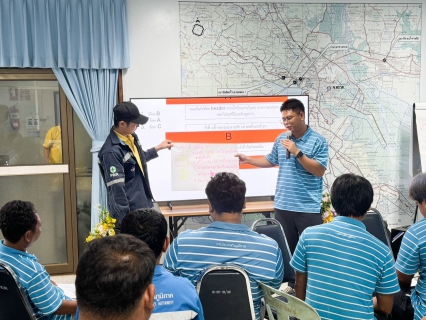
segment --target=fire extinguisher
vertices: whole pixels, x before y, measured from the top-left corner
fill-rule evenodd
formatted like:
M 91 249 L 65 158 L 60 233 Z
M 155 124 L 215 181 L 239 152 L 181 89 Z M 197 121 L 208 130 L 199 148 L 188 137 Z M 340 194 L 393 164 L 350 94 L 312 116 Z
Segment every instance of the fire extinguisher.
M 20 130 L 19 110 L 16 106 L 15 104 L 13 107 L 9 108 L 9 117 L 11 126 L 13 130 Z

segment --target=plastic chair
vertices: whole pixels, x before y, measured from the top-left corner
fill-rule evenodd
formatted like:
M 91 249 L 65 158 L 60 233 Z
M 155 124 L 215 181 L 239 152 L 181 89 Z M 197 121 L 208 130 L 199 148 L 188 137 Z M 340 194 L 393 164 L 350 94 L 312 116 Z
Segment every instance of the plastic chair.
M 17 276 L 9 266 L 5 262 L 0 260 L 0 320 L 9 320 L 13 319 L 26 320 L 35 320 L 36 318 L 24 290 L 19 283 Z
M 294 319 L 294 318 L 302 320 L 322 320 L 316 311 L 316 310 L 303 301 L 297 298 L 282 292 L 273 288 L 262 283 L 258 283 L 261 287 L 264 296 L 267 313 L 270 320 L 283 320 Z M 271 308 L 275 309 L 277 314 L 275 319 L 271 309 Z M 277 297 L 272 296 L 273 294 Z
M 251 229 L 257 233 L 266 235 L 276 241 L 281 251 L 283 259 L 284 274 L 282 282 L 295 282 L 295 274 L 293 269 L 290 264 L 292 257 L 284 232 L 280 223 L 276 219 L 270 218 L 265 218 L 254 221 L 252 225 Z
M 389 232 L 383 219 L 379 211 L 374 208 L 370 208 L 366 216 L 362 221 L 366 227 L 367 231 L 380 240 L 389 247 L 389 248 L 392 253 L 392 249 L 391 245 Z
M 249 279 L 245 271 L 240 267 L 232 265 L 223 265 L 219 266 L 213 266 L 206 269 L 201 276 L 197 285 L 197 289 L 203 309 L 204 316 L 205 320 L 255 320 L 255 315 L 253 302 Z

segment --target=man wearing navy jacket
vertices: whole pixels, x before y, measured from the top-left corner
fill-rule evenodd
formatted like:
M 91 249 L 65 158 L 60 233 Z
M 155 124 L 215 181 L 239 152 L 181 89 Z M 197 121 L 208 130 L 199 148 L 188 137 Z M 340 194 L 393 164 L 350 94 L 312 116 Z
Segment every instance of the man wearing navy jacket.
M 165 140 L 157 146 L 144 151 L 136 134 L 134 133 L 139 125 L 143 125 L 148 122 L 148 117 L 140 114 L 137 106 L 130 102 L 122 102 L 114 107 L 114 125 L 111 129 L 110 133 L 98 154 L 98 160 L 101 174 L 107 188 L 109 213 L 120 223 L 124 216 L 132 210 L 148 207 L 153 207 L 153 196 L 150 187 L 148 175 L 147 162 L 154 158 L 158 157 L 157 151 L 167 148 L 170 149 L 174 144 L 169 140 Z

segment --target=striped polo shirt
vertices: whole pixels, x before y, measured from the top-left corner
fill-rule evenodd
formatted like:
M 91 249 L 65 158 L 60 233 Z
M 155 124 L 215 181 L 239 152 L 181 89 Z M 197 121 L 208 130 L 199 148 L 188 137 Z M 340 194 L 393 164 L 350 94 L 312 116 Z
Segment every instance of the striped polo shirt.
M 257 281 L 259 281 L 275 288 L 280 288 L 283 275 L 283 265 L 281 252 L 276 242 L 270 238 L 250 230 L 246 225 L 220 222 L 214 222 L 208 226 L 195 230 L 187 230 L 181 233 L 172 243 L 167 251 L 163 266 L 175 275 L 188 278 L 196 287 L 198 277 L 203 270 L 212 265 L 231 264 L 238 265 L 247 272 L 250 282 L 256 316 L 256 319 L 260 319 L 260 312 L 262 293 Z
M 362 222 L 352 218 L 342 216 L 338 216 L 330 223 L 309 227 L 302 233 L 290 264 L 296 271 L 307 274 L 306 302 L 316 309 L 322 319 L 333 319 L 337 320 L 352 319 L 375 319 L 374 314 L 372 296 L 374 292 L 386 295 L 395 293 L 399 291 L 399 286 L 394 266 L 392 255 L 388 247 L 368 232 Z
M 320 213 L 323 185 L 323 177 L 319 178 L 307 171 L 291 153 L 289 160 L 286 157 L 286 149 L 281 145 L 280 141 L 287 138 L 286 132 L 279 135 L 273 146 L 271 153 L 266 155 L 266 159 L 271 163 L 279 166 L 279 170 L 276 188 L 274 206 L 276 209 L 298 212 Z M 293 139 L 297 147 L 301 151 L 308 157 L 315 160 L 326 169 L 328 162 L 328 145 L 324 137 L 315 132 L 309 126 L 304 135 L 298 139 Z
M 43 266 L 39 263 L 34 255 L 11 248 L 4 245 L 4 240 L 0 240 L 0 259 L 10 266 L 17 276 L 20 284 L 26 292 L 29 301 L 37 319 L 42 320 L 67 320 L 72 319 L 72 315 L 53 315 L 62 304 L 62 300 L 67 299 L 62 290 L 54 285 L 50 282 L 50 277 Z
M 412 291 L 411 300 L 415 313 L 415 320 L 420 319 L 426 315 L 426 234 L 426 219 L 422 219 L 422 220 L 412 225 L 405 234 L 402 241 L 395 266 L 397 270 L 407 275 L 414 275 L 418 270 L 420 275 L 420 276 L 416 285 Z

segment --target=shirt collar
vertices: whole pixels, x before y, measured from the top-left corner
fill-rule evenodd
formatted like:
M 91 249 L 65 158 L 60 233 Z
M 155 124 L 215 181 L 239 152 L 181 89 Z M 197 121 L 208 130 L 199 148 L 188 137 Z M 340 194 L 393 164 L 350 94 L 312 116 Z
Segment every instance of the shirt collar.
M 154 271 L 154 276 L 161 276 L 161 275 L 169 273 L 164 267 L 160 265 L 156 265 Z
M 35 255 L 12 248 L 5 245 L 4 244 L 4 239 L 0 241 L 0 251 L 10 254 L 19 254 L 21 255 L 37 261 L 37 259 Z
M 333 221 L 342 222 L 356 226 L 361 228 L 365 230 L 366 230 L 366 226 L 360 221 L 356 219 L 345 216 L 336 216 Z
M 238 231 L 250 231 L 251 229 L 247 226 L 245 224 L 241 224 L 229 223 L 219 221 L 215 221 L 208 226 L 208 228 L 213 228 L 229 230 Z
M 313 130 L 309 127 L 309 126 L 308 124 L 307 129 L 303 135 L 299 138 L 298 139 L 294 139 L 294 141 L 304 141 L 304 142 L 308 140 L 310 135 L 311 135 Z

